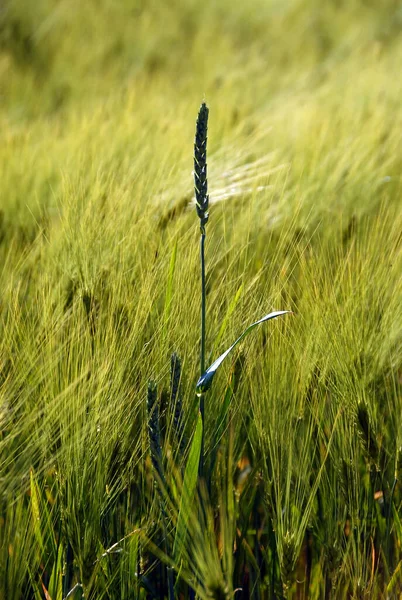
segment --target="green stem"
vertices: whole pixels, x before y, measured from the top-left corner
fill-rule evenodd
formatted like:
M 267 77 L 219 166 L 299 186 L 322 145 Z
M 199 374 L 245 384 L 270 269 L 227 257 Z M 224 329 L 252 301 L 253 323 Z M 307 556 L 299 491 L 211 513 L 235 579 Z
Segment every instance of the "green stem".
M 206 310 L 206 295 L 205 272 L 205 229 L 203 226 L 201 229 L 200 251 L 201 269 L 201 291 L 202 289 L 201 298 L 201 345 L 200 368 L 201 371 L 200 376 L 202 376 L 205 371 L 205 352 Z
M 201 340 L 200 363 L 200 370 L 202 376 L 205 371 L 205 349 L 206 327 L 206 293 L 205 270 L 205 227 L 201 226 L 200 250 L 201 272 Z M 199 396 L 199 410 L 201 415 L 202 427 L 202 437 L 200 458 L 199 467 L 199 478 L 203 478 L 204 474 L 204 430 L 205 432 L 204 423 L 204 395 L 202 392 Z
M 387 515 L 386 538 L 386 553 L 388 564 L 390 566 L 390 540 L 391 520 L 392 512 L 393 498 L 397 481 L 397 477 L 395 477 L 394 480 L 389 501 L 389 504 L 387 510 Z
M 168 586 L 168 599 L 171 600 L 175 600 L 174 591 L 174 576 L 172 567 L 167 566 Z
M 172 555 L 170 551 L 170 545 L 168 541 L 167 534 L 167 514 L 165 509 L 165 505 L 164 501 L 161 501 L 161 509 L 163 520 L 164 543 L 165 547 L 165 552 L 167 556 L 171 557 Z M 174 593 L 174 575 L 172 567 L 167 565 L 166 569 L 168 588 L 168 600 L 175 600 Z

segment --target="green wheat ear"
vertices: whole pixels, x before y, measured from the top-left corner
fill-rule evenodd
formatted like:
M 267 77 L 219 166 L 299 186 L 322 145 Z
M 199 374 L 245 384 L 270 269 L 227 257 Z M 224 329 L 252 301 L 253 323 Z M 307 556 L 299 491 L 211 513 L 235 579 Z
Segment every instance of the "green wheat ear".
M 164 483 L 164 477 L 162 455 L 159 409 L 157 398 L 157 387 L 155 381 L 149 381 L 148 385 L 147 396 L 148 429 L 151 460 L 155 473 L 161 482 Z
M 207 222 L 209 217 L 208 211 L 209 205 L 207 175 L 207 140 L 208 120 L 209 110 L 205 103 L 202 103 L 199 112 L 196 125 L 196 131 L 194 147 L 194 178 L 196 206 L 197 214 L 200 220 L 200 225 L 202 232 Z
M 194 147 L 194 177 L 196 208 L 197 214 L 200 220 L 200 255 L 201 277 L 201 329 L 200 352 L 200 377 L 204 373 L 205 369 L 206 320 L 206 285 L 205 262 L 205 240 L 206 236 L 205 227 L 209 217 L 208 209 L 209 205 L 207 174 L 207 135 L 209 110 L 205 103 L 202 103 L 197 117 Z M 205 406 L 203 394 L 199 395 L 199 409 L 202 425 L 202 432 L 201 455 L 199 467 L 199 477 L 203 478 L 204 434 L 204 414 Z
M 282 543 L 282 548 L 281 573 L 283 586 L 285 595 L 293 583 L 295 576 L 296 551 L 295 540 L 295 534 L 287 531 L 283 538 Z

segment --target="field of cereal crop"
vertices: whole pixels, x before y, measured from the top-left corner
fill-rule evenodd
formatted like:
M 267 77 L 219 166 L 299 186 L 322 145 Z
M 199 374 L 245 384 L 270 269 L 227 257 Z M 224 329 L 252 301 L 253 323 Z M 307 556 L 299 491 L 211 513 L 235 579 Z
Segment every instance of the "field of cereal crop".
M 402 591 L 402 144 L 402 3 L 398 0 L 250 0 L 246 2 L 178 0 L 2 0 L 0 7 L 0 600 L 262 599 L 398 599 Z M 194 201 L 194 140 L 197 115 L 203 101 L 209 108 L 207 149 L 209 212 L 205 242 L 205 368 L 211 365 L 249 325 L 272 311 L 293 311 L 261 325 L 236 346 L 217 371 L 212 388 L 199 397 L 201 317 L 200 224 Z

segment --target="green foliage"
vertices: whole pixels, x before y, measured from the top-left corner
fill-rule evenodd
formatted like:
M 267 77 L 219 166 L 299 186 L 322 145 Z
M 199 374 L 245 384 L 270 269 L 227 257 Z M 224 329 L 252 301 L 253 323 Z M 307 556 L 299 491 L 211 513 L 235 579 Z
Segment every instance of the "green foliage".
M 167 596 L 169 577 L 174 578 L 176 596 L 208 598 L 379 598 L 398 594 L 402 584 L 401 470 L 401 306 L 401 81 L 397 74 L 402 58 L 400 2 L 367 0 L 254 0 L 250 3 L 176 1 L 4 0 L 0 10 L 0 491 L 0 600 L 55 598 L 110 600 Z M 205 484 L 193 483 L 201 433 L 194 388 L 199 376 L 199 260 L 191 173 L 195 114 L 204 93 L 210 107 L 208 154 L 209 219 L 206 246 L 206 365 L 211 365 L 247 326 L 266 313 L 287 308 L 296 314 L 255 329 L 238 355 L 224 362 L 205 399 Z M 147 383 L 154 378 L 161 393 L 153 399 L 159 411 L 159 458 L 166 484 L 157 488 L 150 455 Z M 162 391 L 174 350 L 181 357 L 180 374 L 172 367 L 170 391 Z
M 200 414 L 197 419 L 197 423 L 190 449 L 183 480 L 177 524 L 173 549 L 173 556 L 178 565 L 180 562 L 180 552 L 185 540 L 188 523 L 191 512 L 191 508 L 194 502 L 198 476 L 198 469 L 200 458 L 202 443 L 202 422 Z

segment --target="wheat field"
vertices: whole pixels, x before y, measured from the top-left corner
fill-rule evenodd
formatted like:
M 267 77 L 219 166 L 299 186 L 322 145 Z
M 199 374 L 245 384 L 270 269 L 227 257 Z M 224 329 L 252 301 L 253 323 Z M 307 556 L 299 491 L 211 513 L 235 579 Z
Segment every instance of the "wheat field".
M 402 78 L 402 5 L 399 0 L 260 0 L 242 2 L 179 0 L 2 0 L 0 16 L 0 600 L 263 599 L 396 599 L 402 597 L 402 235 Z M 203 398 L 205 418 L 201 426 L 196 384 L 199 377 L 201 294 L 199 249 L 200 225 L 194 202 L 193 158 L 196 118 L 202 102 L 209 106 L 207 159 L 209 212 L 205 243 L 206 283 L 205 362 L 210 366 L 249 325 L 274 310 L 293 312 L 256 328 L 226 359 Z

